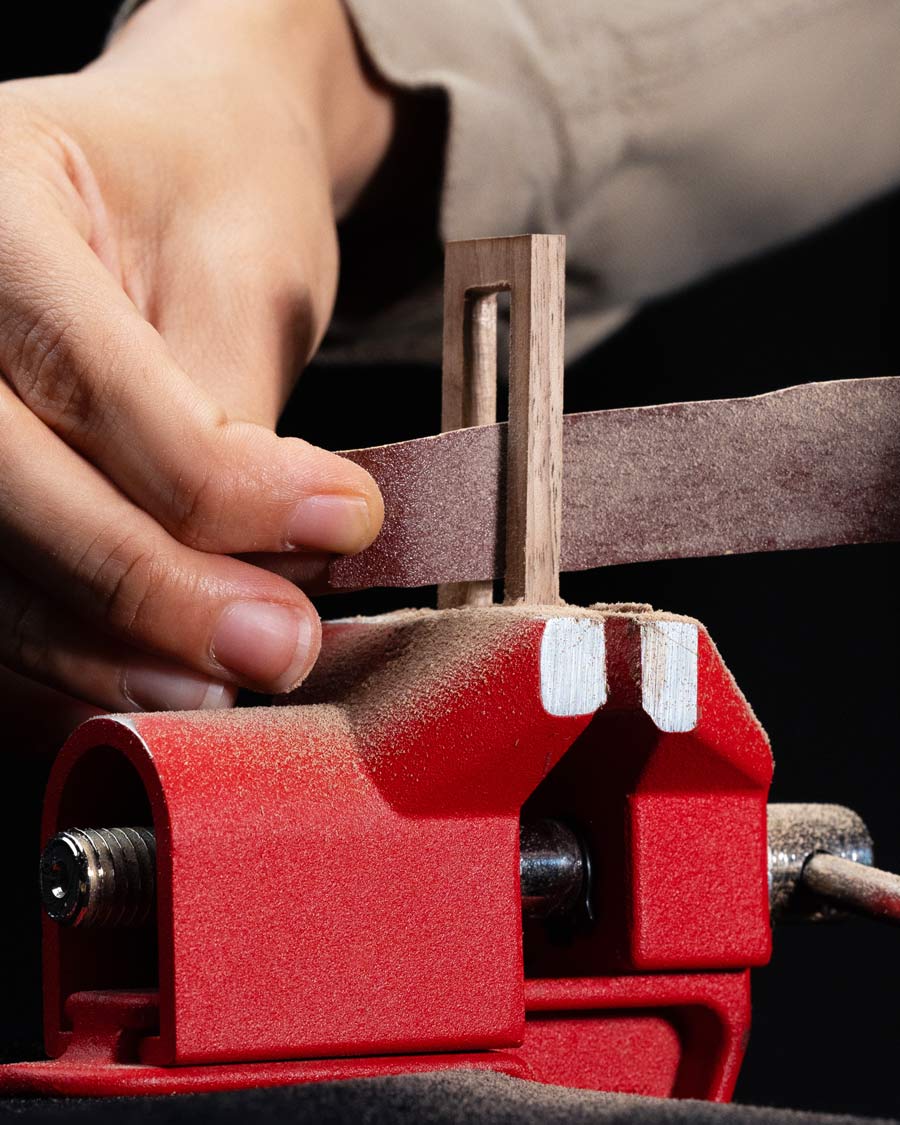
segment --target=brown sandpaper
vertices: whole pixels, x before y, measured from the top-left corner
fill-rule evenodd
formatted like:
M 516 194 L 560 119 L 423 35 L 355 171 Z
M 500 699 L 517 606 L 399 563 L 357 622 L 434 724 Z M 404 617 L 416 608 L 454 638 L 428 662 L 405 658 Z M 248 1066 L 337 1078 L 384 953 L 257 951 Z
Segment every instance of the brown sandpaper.
M 751 398 L 701 401 L 566 415 L 564 421 L 564 466 L 561 570 L 570 571 L 631 562 L 900 540 L 900 377 L 810 383 Z M 372 473 L 385 497 L 385 524 L 379 537 L 365 552 L 331 562 L 327 584 L 333 589 L 423 585 L 500 577 L 503 572 L 503 510 L 506 425 L 500 423 L 342 454 Z

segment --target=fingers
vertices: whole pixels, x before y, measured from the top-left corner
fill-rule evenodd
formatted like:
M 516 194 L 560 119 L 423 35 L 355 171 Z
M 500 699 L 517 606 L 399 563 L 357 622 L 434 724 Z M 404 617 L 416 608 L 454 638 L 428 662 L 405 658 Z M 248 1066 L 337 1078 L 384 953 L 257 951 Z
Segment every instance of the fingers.
M 167 709 L 189 710 L 229 707 L 234 703 L 235 687 L 163 662 L 96 633 L 67 613 L 6 568 L 0 567 L 0 665 L 107 711 L 124 712 Z
M 17 222 L 6 225 L 16 233 L 0 245 L 0 366 L 19 396 L 34 414 L 103 471 L 127 495 L 185 545 L 207 552 L 289 551 L 299 549 L 352 553 L 365 548 L 379 531 L 383 510 L 377 487 L 367 473 L 346 460 L 297 439 L 276 437 L 268 428 L 249 421 L 232 420 L 176 365 L 160 335 L 143 320 L 117 283 L 64 216 L 46 205 L 27 212 L 11 204 Z
M 7 388 L 0 387 L 0 542 L 6 562 L 48 596 L 121 643 L 178 663 L 208 679 L 275 692 L 287 690 L 305 676 L 319 651 L 320 633 L 318 618 L 305 595 L 283 579 L 235 559 L 195 551 L 174 540 L 156 522 L 119 493 L 99 471 L 86 463 L 45 427 Z M 56 675 L 68 685 L 71 670 Z

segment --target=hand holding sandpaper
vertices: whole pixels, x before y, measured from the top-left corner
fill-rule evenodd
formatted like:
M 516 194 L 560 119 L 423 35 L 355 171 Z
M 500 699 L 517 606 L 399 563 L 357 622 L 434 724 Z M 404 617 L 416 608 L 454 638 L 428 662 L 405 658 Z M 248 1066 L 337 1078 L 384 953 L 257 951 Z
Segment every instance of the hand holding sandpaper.
M 216 4 L 148 4 L 91 65 L 77 73 L 0 83 L 0 707 L 32 716 L 54 708 L 68 715 L 73 697 L 112 711 L 229 707 L 241 685 L 266 692 L 286 690 L 301 680 L 319 654 L 319 619 L 297 586 L 233 555 L 357 551 L 372 541 L 381 523 L 381 502 L 372 480 L 348 461 L 273 430 L 291 387 L 326 329 L 338 279 L 336 222 L 379 162 L 391 135 L 390 95 L 370 84 L 345 11 L 336 0 L 274 6 L 252 1 L 230 5 L 226 20 Z
M 571 571 L 628 562 L 900 540 L 900 377 L 808 384 L 752 398 L 704 401 L 566 415 L 563 434 L 562 570 Z M 383 492 L 386 515 L 382 534 L 366 552 L 331 563 L 328 582 L 331 589 L 422 585 L 492 578 L 503 574 L 503 514 L 505 424 L 474 428 L 343 454 L 372 474 Z

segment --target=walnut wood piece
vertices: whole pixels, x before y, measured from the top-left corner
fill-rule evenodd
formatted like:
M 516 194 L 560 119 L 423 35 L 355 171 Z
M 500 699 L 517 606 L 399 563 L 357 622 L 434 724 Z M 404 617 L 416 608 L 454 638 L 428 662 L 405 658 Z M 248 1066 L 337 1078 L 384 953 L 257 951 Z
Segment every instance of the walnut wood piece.
M 752 398 L 705 401 L 565 415 L 561 570 L 568 571 L 639 561 L 900 540 L 900 377 L 807 384 Z M 362 554 L 332 562 L 328 583 L 333 589 L 421 585 L 491 579 L 504 573 L 505 425 L 492 425 L 343 454 L 373 473 L 385 497 L 386 521 L 379 539 Z
M 448 243 L 445 260 L 442 427 L 445 431 L 493 423 L 496 419 L 496 292 L 510 292 L 509 416 L 505 526 L 505 597 L 507 601 L 549 605 L 558 602 L 562 489 L 562 432 L 565 241 L 563 236 L 527 235 Z M 489 604 L 493 597 L 490 579 L 440 585 L 439 606 Z
M 445 250 L 444 324 L 442 392 L 442 431 L 447 431 L 495 423 L 497 419 L 497 293 L 464 292 L 462 299 L 462 325 L 459 318 L 460 295 L 452 281 L 458 271 L 457 262 L 458 243 L 450 243 Z M 490 605 L 493 600 L 493 580 L 441 584 L 438 588 L 437 599 L 439 608 Z

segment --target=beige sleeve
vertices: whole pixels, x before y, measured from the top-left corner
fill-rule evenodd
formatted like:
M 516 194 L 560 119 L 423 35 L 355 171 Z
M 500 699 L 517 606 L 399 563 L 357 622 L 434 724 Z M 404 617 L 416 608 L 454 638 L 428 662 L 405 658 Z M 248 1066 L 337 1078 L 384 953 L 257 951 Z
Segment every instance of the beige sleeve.
M 387 78 L 406 87 L 441 85 L 449 96 L 449 135 L 441 220 L 445 239 L 530 231 L 563 232 L 568 235 L 570 353 L 581 351 L 638 303 L 774 244 L 800 235 L 900 181 L 900 4 L 895 0 L 345 0 L 368 52 Z
M 449 101 L 449 131 L 440 233 L 447 239 L 532 231 L 567 234 L 569 355 L 585 350 L 643 301 L 777 243 L 797 237 L 900 182 L 900 2 L 896 0 L 344 0 L 366 50 L 384 76 L 401 87 L 443 87 Z M 411 294 L 402 305 L 373 321 L 340 326 L 341 353 L 373 357 L 439 355 L 439 294 Z

